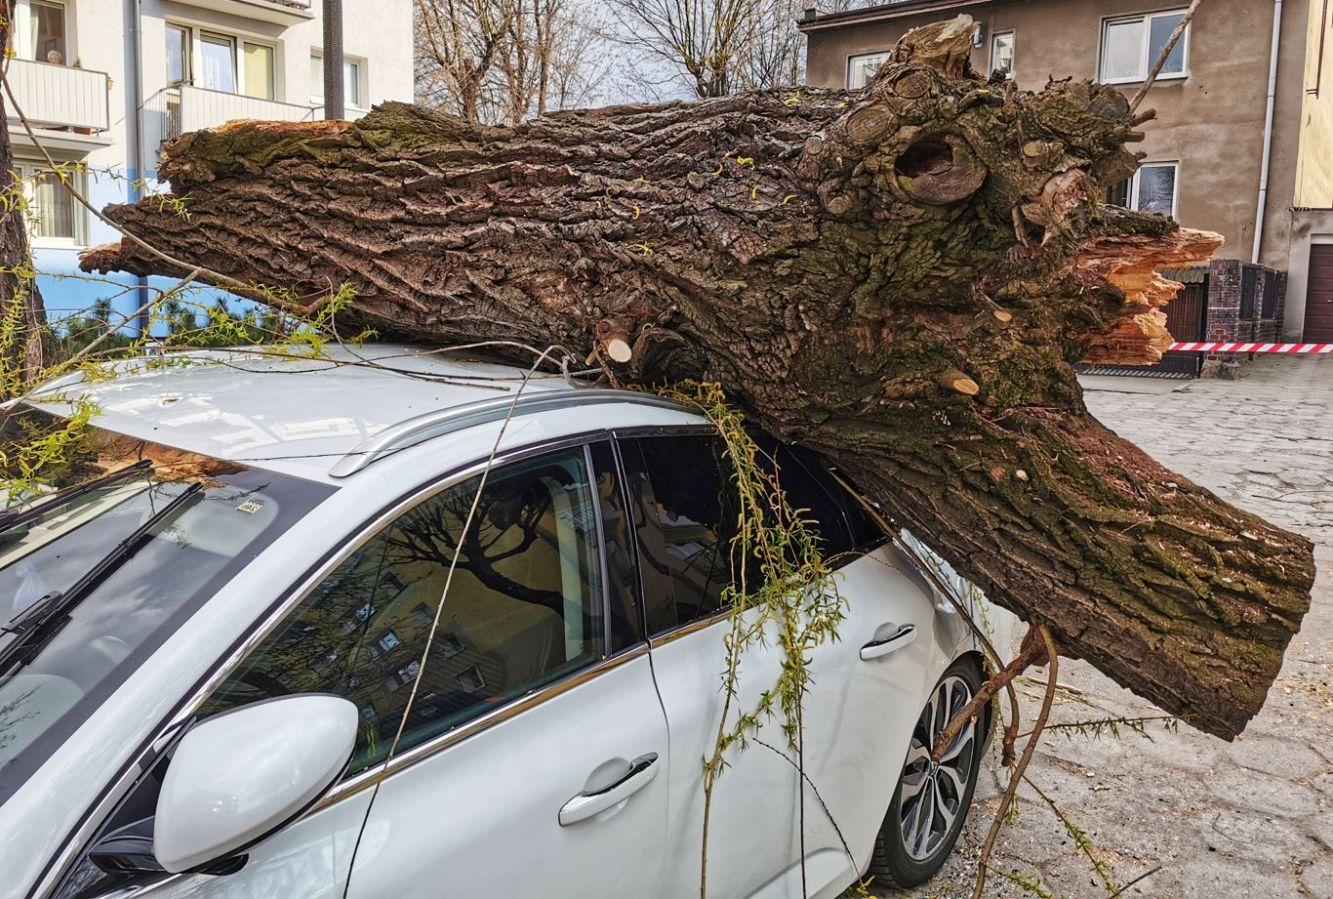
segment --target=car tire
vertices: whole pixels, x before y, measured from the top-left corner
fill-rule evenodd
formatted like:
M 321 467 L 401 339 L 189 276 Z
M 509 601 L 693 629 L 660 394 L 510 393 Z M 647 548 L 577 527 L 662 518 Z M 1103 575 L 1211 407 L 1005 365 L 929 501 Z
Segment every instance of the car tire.
M 975 695 L 981 685 L 981 671 L 974 659 L 959 659 L 940 677 L 914 729 L 905 765 L 895 789 L 893 799 L 879 831 L 868 872 L 878 884 L 908 888 L 924 883 L 937 873 L 949 855 L 963 827 L 973 798 L 989 720 L 989 708 L 966 726 L 955 739 L 937 767 L 929 761 L 935 739 L 953 715 Z

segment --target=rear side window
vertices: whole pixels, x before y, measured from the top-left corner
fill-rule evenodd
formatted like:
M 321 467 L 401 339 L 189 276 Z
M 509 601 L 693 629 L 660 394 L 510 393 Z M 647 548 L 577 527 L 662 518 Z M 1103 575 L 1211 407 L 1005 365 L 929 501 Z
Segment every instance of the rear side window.
M 811 491 L 818 489 L 839 512 L 843 523 L 845 544 L 837 546 L 832 513 L 820 512 L 815 500 L 811 499 L 811 508 L 817 521 L 826 526 L 823 535 L 826 541 L 825 554 L 832 556 L 841 551 L 862 552 L 881 543 L 886 539 L 883 530 L 867 513 L 859 501 L 830 474 L 837 469 L 815 453 L 803 447 L 789 444 L 781 447 L 777 457 L 781 467 L 783 487 L 798 507 L 802 504 L 796 501 L 798 490 Z M 798 487 L 792 471 L 799 466 L 809 487 Z
M 730 470 L 724 457 L 722 441 L 717 437 L 684 435 L 621 440 L 621 445 L 634 523 L 639 539 L 639 559 L 648 634 L 652 635 L 718 612 L 722 606 L 722 593 L 732 580 L 730 549 L 739 512 Z
M 349 775 L 386 758 L 419 678 L 418 689 L 397 750 L 404 751 L 518 696 L 590 663 L 604 655 L 603 594 L 595 496 L 583 447 L 528 459 L 489 473 L 470 528 L 463 527 L 480 482 L 474 477 L 420 504 L 370 539 L 323 581 L 223 684 L 204 710 L 207 715 L 265 698 L 303 692 L 330 693 L 348 698 L 361 710 L 361 729 Z M 423 671 L 422 658 L 438 611 L 439 624 Z M 445 586 L 456 551 L 459 560 L 446 596 Z

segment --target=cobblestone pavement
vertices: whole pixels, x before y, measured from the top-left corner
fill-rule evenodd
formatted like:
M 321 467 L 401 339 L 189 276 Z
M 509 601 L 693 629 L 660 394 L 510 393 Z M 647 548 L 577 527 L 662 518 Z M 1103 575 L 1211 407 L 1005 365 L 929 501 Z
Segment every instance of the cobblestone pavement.
M 1240 738 L 1230 744 L 1183 727 L 1173 734 L 1157 724 L 1147 727 L 1151 741 L 1134 733 L 1098 738 L 1047 733 L 1028 773 L 1092 842 L 1096 854 L 1111 864 L 1115 881 L 1122 883 L 1157 868 L 1122 895 L 1186 899 L 1286 899 L 1293 897 L 1333 898 L 1333 358 L 1268 357 L 1248 365 L 1240 381 L 1161 381 L 1138 378 L 1088 378 L 1087 406 L 1106 424 L 1146 449 L 1163 463 L 1230 500 L 1315 541 L 1318 571 L 1313 606 L 1288 650 L 1285 664 L 1265 707 Z M 993 864 L 1039 878 L 1051 895 L 1075 899 L 1107 896 L 1086 858 L 1050 810 L 1026 785 L 1020 792 L 1019 820 L 1002 831 Z M 1073 689 L 1060 692 L 1053 721 L 1158 713 L 1151 705 L 1124 691 L 1084 663 L 1062 661 L 1057 682 Z M 977 802 L 955 856 L 934 882 L 907 894 L 918 899 L 969 897 L 978 848 L 998 804 L 1002 772 L 991 758 L 981 773 Z M 1032 895 L 992 874 L 985 895 L 999 899 Z M 1040 685 L 1028 682 L 1021 691 L 1031 703 L 1027 719 L 1040 697 Z

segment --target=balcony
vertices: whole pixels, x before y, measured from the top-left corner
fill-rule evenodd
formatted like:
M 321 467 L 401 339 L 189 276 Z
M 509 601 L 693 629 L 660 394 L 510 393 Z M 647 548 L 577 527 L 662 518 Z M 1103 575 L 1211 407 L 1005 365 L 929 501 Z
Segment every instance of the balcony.
M 312 19 L 314 15 L 310 7 L 310 0 L 178 0 L 181 4 L 256 20 L 284 25 L 291 25 Z
M 253 119 L 271 121 L 309 121 L 319 117 L 314 107 L 287 103 L 185 85 L 156 93 L 144 104 L 145 114 L 144 122 L 148 148 L 153 148 L 184 133 L 214 127 L 235 119 Z
M 83 151 L 110 144 L 104 133 L 110 128 L 108 75 L 101 72 L 14 58 L 9 61 L 7 77 L 18 105 L 44 144 L 54 149 Z M 15 142 L 27 143 L 29 139 L 15 115 L 9 126 Z

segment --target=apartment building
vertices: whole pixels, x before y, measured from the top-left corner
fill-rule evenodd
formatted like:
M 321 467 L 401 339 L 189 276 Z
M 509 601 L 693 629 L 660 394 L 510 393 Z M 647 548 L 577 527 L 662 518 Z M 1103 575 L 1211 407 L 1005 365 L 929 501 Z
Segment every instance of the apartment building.
M 322 118 L 323 88 L 321 0 L 17 0 L 8 78 L 19 106 L 34 128 L 36 144 L 9 109 L 15 166 L 28 180 L 31 240 L 47 307 L 54 319 L 89 306 L 100 297 L 109 297 L 122 313 L 139 306 L 132 279 L 122 279 L 131 292 L 76 277 L 78 250 L 115 239 L 117 233 L 83 209 L 48 171 L 38 144 L 59 163 L 82 163 L 86 168 L 75 179 L 95 206 L 131 201 L 145 185 L 153 186 L 162 143 L 177 135 L 238 118 L 302 121 Z M 413 0 L 344 0 L 345 114 L 354 119 L 382 101 L 413 99 Z
M 1333 144 L 1333 88 L 1323 76 L 1333 77 L 1330 0 L 1207 0 L 1169 56 L 1144 105 L 1158 111 L 1158 119 L 1145 126 L 1144 163 L 1133 178 L 1111 188 L 1107 201 L 1171 216 L 1182 224 L 1220 232 L 1227 240 L 1207 273 L 1185 273 L 1203 286 L 1206 299 L 1193 319 L 1182 302 L 1170 326 L 1180 339 L 1224 338 L 1333 340 Z M 964 12 L 977 21 L 972 64 L 980 72 L 1002 71 L 1022 89 L 1038 90 L 1051 78 L 1089 78 L 1135 92 L 1185 11 L 1182 0 L 900 0 L 873 7 L 822 16 L 809 9 L 798 25 L 808 38 L 807 79 L 815 86 L 862 87 L 906 30 Z

